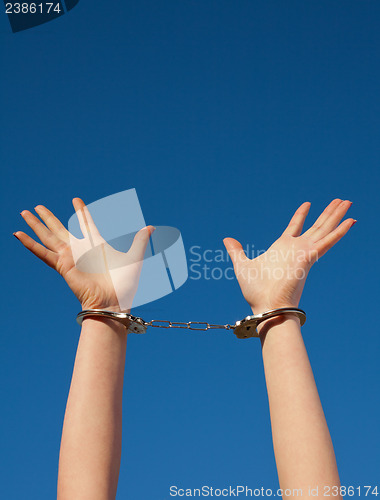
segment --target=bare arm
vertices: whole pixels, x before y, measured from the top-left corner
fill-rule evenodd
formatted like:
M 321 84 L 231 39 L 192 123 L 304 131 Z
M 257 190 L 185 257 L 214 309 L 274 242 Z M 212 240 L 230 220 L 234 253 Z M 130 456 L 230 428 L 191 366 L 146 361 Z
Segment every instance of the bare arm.
M 302 489 L 303 498 L 310 497 L 309 489 L 319 486 L 318 497 L 323 497 L 323 486 L 339 486 L 339 477 L 333 447 L 308 357 L 301 334 L 299 320 L 290 314 L 268 320 L 258 326 L 262 347 L 262 353 L 269 401 L 274 449 L 280 485 L 282 489 Z M 350 218 L 340 223 L 352 202 L 335 199 L 324 211 L 310 229 L 301 235 L 304 222 L 310 207 L 310 203 L 305 203 L 297 210 L 285 231 L 265 253 L 251 260 L 246 257 L 240 243 L 230 237 L 224 240 L 232 261 L 242 291 L 254 314 L 281 307 L 298 307 L 308 273 L 314 262 L 339 241 L 348 231 L 356 221 Z
M 279 320 L 275 319 L 269 320 L 261 328 L 260 333 L 262 344 L 262 352 L 269 402 L 274 450 L 281 489 L 302 489 L 304 498 L 308 498 L 309 487 L 319 487 L 319 493 L 322 498 L 324 486 L 340 486 L 339 477 L 332 443 L 310 364 L 302 337 L 298 318 L 290 315 Z
M 58 500 L 97 500 L 114 499 L 116 495 L 121 455 L 122 417 L 122 393 L 127 337 L 125 327 L 112 320 L 87 318 L 83 322 L 66 409 L 61 442 L 58 479 Z
M 125 327 L 114 320 L 86 318 L 83 323 L 78 346 L 64 421 L 60 452 L 57 494 L 58 500 L 113 500 L 116 495 L 120 463 L 122 427 L 122 395 L 127 336 Z M 37 242 L 20 230 L 14 234 L 21 243 L 40 259 L 60 273 L 79 300 L 83 309 L 107 309 L 113 311 L 120 311 L 119 301 L 122 297 L 128 311 L 137 286 L 146 247 L 154 227 L 144 228 L 136 234 L 132 245 L 127 253 L 118 252 L 108 245 L 100 235 L 83 201 L 76 197 L 73 201 L 84 238 L 76 239 L 47 208 L 40 205 L 34 208 L 44 223 L 26 209 L 21 214 L 43 244 Z M 88 252 L 90 256 L 86 263 L 92 272 L 79 269 L 75 264 L 73 254 Z M 108 271 L 115 260 L 122 263 L 117 291 Z

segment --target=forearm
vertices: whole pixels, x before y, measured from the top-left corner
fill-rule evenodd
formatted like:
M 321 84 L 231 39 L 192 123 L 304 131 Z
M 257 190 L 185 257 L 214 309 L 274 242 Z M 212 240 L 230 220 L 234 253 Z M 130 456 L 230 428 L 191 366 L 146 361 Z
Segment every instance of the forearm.
M 300 329 L 299 320 L 294 316 L 290 315 L 281 318 L 269 320 L 261 326 L 262 351 L 269 402 L 274 449 L 281 489 L 303 488 L 303 497 L 308 497 L 308 488 L 319 486 L 319 495 L 322 496 L 324 486 L 336 486 L 340 484 L 333 447 L 312 371 Z
M 67 403 L 62 435 L 59 463 L 58 484 L 58 500 L 104 500 L 115 499 L 120 465 L 122 428 L 122 394 L 127 337 L 125 327 L 112 320 L 87 318 L 83 323 L 77 350 L 73 374 Z

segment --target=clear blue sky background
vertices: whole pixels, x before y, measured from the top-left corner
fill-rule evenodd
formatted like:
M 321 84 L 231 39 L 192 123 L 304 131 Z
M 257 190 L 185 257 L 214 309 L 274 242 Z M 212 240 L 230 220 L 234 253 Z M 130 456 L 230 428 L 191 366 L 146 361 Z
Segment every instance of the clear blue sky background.
M 75 318 L 79 305 L 62 279 L 17 243 L 11 232 L 28 229 L 18 213 L 43 203 L 65 222 L 72 214 L 71 198 L 79 195 L 88 203 L 122 190 L 136 188 L 147 223 L 180 228 L 186 248 L 223 249 L 222 237 L 233 236 L 262 250 L 277 238 L 300 203 L 312 201 L 309 225 L 331 199 L 338 197 L 354 201 L 349 215 L 359 220 L 349 234 L 312 269 L 300 304 L 309 314 L 303 332 L 335 447 L 342 485 L 379 485 L 379 280 L 380 52 L 380 3 L 375 1 L 232 1 L 144 0 L 106 3 L 82 0 L 70 13 L 42 26 L 13 35 L 4 12 L 0 17 L 1 55 L 2 277 L 1 394 L 1 495 L 8 500 L 55 498 L 61 428 L 79 334 Z M 259 341 L 238 341 L 233 334 L 219 331 L 204 334 L 151 330 L 146 336 L 130 336 L 127 352 L 124 404 L 123 450 L 118 499 L 168 499 L 170 485 L 186 487 L 241 485 L 276 488 L 277 482 Z M 232 322 L 250 313 L 235 280 L 189 280 L 179 291 L 135 311 L 147 319 L 154 317 L 182 321 Z

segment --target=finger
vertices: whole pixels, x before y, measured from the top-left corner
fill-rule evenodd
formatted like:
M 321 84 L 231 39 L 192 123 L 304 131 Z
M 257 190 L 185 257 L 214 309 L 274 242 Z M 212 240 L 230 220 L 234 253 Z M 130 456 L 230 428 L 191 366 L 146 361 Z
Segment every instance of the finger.
M 325 221 L 335 210 L 343 201 L 344 200 L 338 199 L 334 199 L 324 210 L 315 222 L 312 227 L 316 226 L 317 227 L 321 226 Z
M 241 265 L 247 262 L 248 258 L 247 258 L 241 244 L 236 239 L 232 238 L 224 238 L 223 242 L 232 262 L 236 273 L 237 273 Z
M 19 231 L 12 234 L 30 251 L 49 266 L 55 269 L 58 261 L 58 254 L 46 248 L 42 245 L 38 243 L 29 236 L 23 232 Z
M 35 216 L 30 212 L 28 210 L 24 210 L 21 215 L 25 221 L 38 237 L 45 246 L 49 249 L 55 251 L 59 251 L 66 244 L 51 231 Z
M 69 241 L 69 237 L 70 235 L 68 231 L 60 221 L 51 211 L 42 205 L 35 206 L 35 210 L 40 217 L 49 229 L 57 236 L 64 241 Z
M 331 232 L 326 236 L 318 241 L 314 246 L 317 253 L 318 258 L 322 256 L 338 242 L 349 230 L 357 221 L 351 218 L 342 222 L 336 229 Z
M 133 262 L 138 262 L 143 260 L 145 253 L 151 234 L 154 232 L 155 228 L 154 226 L 147 226 L 136 233 L 134 239 L 130 248 L 128 252 L 128 257 L 130 257 Z
M 298 208 L 289 223 L 287 227 L 283 233 L 283 235 L 298 236 L 302 233 L 302 229 L 311 205 L 310 202 L 305 202 Z
M 336 207 L 334 211 L 329 214 L 322 224 L 319 225 L 315 224 L 308 232 L 308 236 L 310 236 L 315 242 L 323 238 L 336 228 L 352 204 L 352 202 L 345 200 Z
M 81 198 L 74 198 L 72 202 L 77 215 L 82 233 L 85 238 L 89 238 L 91 240 L 96 239 L 98 240 L 102 238 L 97 228 L 87 207 Z

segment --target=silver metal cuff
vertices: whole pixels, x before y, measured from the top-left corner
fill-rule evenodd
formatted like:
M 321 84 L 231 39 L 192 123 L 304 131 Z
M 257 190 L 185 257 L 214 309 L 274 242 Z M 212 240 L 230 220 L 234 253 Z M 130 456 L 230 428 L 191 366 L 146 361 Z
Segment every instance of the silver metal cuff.
M 253 337 L 259 337 L 259 334 L 256 329 L 259 324 L 264 321 L 273 317 L 286 314 L 295 314 L 300 320 L 300 324 L 301 326 L 305 323 L 306 319 L 306 314 L 303 310 L 296 308 L 289 307 L 287 308 L 280 308 L 267 311 L 258 315 L 248 316 L 242 320 L 236 322 L 234 328 L 234 333 L 237 337 L 241 339 Z
M 107 311 L 99 309 L 95 309 L 91 310 L 85 310 L 80 312 L 77 316 L 77 321 L 79 325 L 82 325 L 83 319 L 87 317 L 104 317 L 112 319 L 122 324 L 126 327 L 128 333 L 146 333 L 147 327 L 142 319 L 127 313 Z

